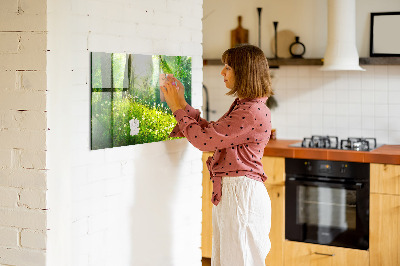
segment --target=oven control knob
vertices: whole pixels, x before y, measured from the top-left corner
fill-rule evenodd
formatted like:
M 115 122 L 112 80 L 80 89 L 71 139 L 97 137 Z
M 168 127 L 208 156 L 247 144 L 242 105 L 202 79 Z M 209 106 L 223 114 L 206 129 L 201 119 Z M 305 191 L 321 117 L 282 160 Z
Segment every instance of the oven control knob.
M 345 173 L 347 168 L 347 164 L 342 164 L 340 171 L 341 174 L 344 174 Z
M 311 162 L 305 162 L 305 167 L 307 171 L 311 171 L 312 169 Z

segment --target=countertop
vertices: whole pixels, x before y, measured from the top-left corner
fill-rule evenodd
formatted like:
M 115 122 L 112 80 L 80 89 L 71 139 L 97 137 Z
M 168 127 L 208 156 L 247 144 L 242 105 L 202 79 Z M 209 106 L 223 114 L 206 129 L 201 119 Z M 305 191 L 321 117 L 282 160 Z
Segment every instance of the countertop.
M 281 140 L 270 140 L 264 151 L 264 156 L 271 156 L 291 158 L 313 159 L 320 160 L 326 160 L 373 163 L 394 164 L 400 165 L 400 145 L 383 145 L 371 151 L 366 152 L 366 151 L 339 150 L 331 149 L 307 148 L 295 147 L 291 147 L 288 145 L 302 141 L 300 140 Z

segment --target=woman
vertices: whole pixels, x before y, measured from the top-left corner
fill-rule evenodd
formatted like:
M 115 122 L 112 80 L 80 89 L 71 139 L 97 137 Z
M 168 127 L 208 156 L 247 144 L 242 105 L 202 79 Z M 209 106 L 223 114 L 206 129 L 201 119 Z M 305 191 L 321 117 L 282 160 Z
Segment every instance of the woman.
M 185 136 L 192 145 L 203 151 L 214 151 L 214 155 L 208 159 L 207 164 L 213 184 L 213 190 L 212 201 L 214 205 L 212 217 L 213 223 L 213 240 L 212 265 L 234 266 L 238 265 L 265 265 L 265 259 L 270 249 L 269 235 L 271 219 L 271 203 L 266 189 L 263 183 L 266 179 L 261 162 L 264 149 L 269 140 L 271 127 L 270 111 L 266 105 L 266 100 L 272 94 L 268 64 L 265 56 L 259 48 L 251 45 L 244 45 L 226 50 L 222 56 L 222 61 L 225 65 L 221 72 L 225 85 L 229 90 L 227 95 L 232 95 L 237 97 L 227 112 L 217 122 L 208 122 L 200 117 L 200 111 L 193 108 L 187 104 L 184 98 L 184 89 L 182 84 L 174 78 L 170 78 L 162 89 L 167 103 L 178 123 L 172 132 L 170 136 Z

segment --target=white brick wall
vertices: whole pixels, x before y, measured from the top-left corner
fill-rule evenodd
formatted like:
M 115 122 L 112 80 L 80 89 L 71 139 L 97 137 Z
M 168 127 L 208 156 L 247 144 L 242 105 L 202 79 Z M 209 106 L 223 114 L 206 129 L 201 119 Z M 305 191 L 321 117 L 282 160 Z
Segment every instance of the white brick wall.
M 47 47 L 46 20 L 46 1 L 23 1 L 6 0 L 0 2 L 0 128 L 0 265 L 45 265 L 45 248 L 47 219 L 46 204 L 46 132 L 47 128 L 46 109 L 46 51 Z
M 47 78 L 48 96 L 47 101 L 48 121 L 46 167 L 48 171 L 48 190 L 47 197 L 48 219 L 47 264 L 60 266 L 81 265 L 179 265 L 201 265 L 201 180 L 202 174 L 201 153 L 189 145 L 186 140 L 178 140 L 92 151 L 90 149 L 90 75 L 89 52 L 120 52 L 144 54 L 189 55 L 193 57 L 192 103 L 197 108 L 201 106 L 202 66 L 202 0 L 106 0 L 102 1 L 80 0 L 57 0 L 48 2 L 48 29 Z M 37 207 L 40 202 L 30 202 Z

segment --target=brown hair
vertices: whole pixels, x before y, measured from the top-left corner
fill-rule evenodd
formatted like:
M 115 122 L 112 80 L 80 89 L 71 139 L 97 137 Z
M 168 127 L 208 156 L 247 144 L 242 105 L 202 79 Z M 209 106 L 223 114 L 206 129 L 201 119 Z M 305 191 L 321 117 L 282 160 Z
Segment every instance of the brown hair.
M 241 45 L 234 48 L 230 48 L 224 52 L 221 59 L 223 63 L 228 65 L 234 70 L 235 80 L 234 88 L 229 91 L 226 95 L 233 95 L 240 98 L 250 98 L 252 99 L 262 97 L 268 97 L 273 95 L 269 70 L 268 62 L 262 50 L 255 46 L 251 45 Z

